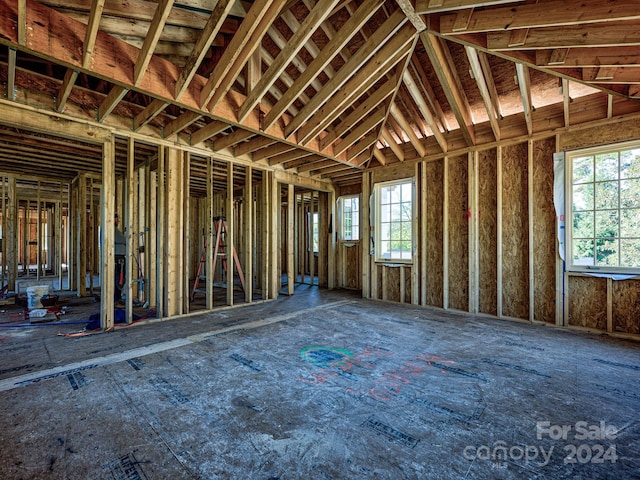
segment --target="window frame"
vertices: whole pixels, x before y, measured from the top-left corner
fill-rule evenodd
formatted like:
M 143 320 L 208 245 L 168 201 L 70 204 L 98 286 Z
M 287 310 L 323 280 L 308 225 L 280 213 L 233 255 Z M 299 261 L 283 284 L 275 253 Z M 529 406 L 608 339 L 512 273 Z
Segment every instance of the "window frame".
M 374 184 L 373 192 L 374 228 L 374 260 L 376 263 L 399 264 L 405 264 L 410 265 L 414 263 L 416 247 L 416 209 L 416 182 L 415 177 L 408 177 L 406 178 L 381 182 Z M 410 184 L 411 188 L 411 212 L 410 216 L 411 236 L 411 248 L 409 252 L 411 258 L 385 258 L 380 256 L 382 252 L 381 247 L 383 241 L 392 241 L 380 238 L 382 234 L 381 205 L 381 191 L 383 188 L 395 185 L 403 185 Z M 401 197 L 400 204 L 405 203 Z
M 320 238 L 319 232 L 320 230 L 320 216 L 318 211 L 312 212 L 307 212 L 308 224 L 308 240 L 307 251 L 315 254 L 319 254 Z
M 343 195 L 338 198 L 338 218 L 339 222 L 338 237 L 338 241 L 345 243 L 356 243 L 360 242 L 362 234 L 361 229 L 362 224 L 360 216 L 362 210 L 361 207 L 361 198 L 360 194 L 353 194 L 349 195 Z M 357 220 L 357 238 L 345 238 L 346 229 L 345 226 L 345 213 L 344 208 L 345 200 L 352 200 L 357 198 L 358 204 L 357 214 L 355 217 Z M 352 219 L 354 218 L 352 209 Z M 351 228 L 351 232 L 353 233 L 353 228 Z
M 566 271 L 573 272 L 611 274 L 640 274 L 640 266 L 630 266 L 595 264 L 596 260 L 594 251 L 594 265 L 575 263 L 573 250 L 575 241 L 581 238 L 594 240 L 594 249 L 598 238 L 612 238 L 617 244 L 618 259 L 621 260 L 622 252 L 620 246 L 620 241 L 625 238 L 634 239 L 640 239 L 640 233 L 635 237 L 623 237 L 621 230 L 621 212 L 635 209 L 631 207 L 626 207 L 621 204 L 621 189 L 619 184 L 617 190 L 617 208 L 597 208 L 596 201 L 596 188 L 599 183 L 627 180 L 621 176 L 620 152 L 640 149 L 640 140 L 629 141 L 569 151 L 565 152 L 565 193 L 566 265 Z M 579 159 L 593 156 L 593 177 L 591 181 L 579 183 L 575 185 L 593 185 L 593 210 L 585 209 L 586 212 L 594 211 L 593 232 L 593 237 L 574 237 L 574 162 Z M 617 179 L 598 180 L 595 162 L 598 155 L 609 154 L 617 153 Z M 599 237 L 596 232 L 598 225 L 596 220 L 597 212 L 617 212 L 617 235 L 613 237 Z M 635 179 L 640 177 L 629 177 L 628 179 Z

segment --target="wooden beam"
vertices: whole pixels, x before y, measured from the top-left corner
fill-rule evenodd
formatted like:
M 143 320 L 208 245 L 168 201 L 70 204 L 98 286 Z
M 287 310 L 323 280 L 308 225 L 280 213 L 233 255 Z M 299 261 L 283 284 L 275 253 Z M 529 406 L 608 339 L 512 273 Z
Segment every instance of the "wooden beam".
M 361 167 L 371 156 L 371 154 L 367 154 L 363 159 L 362 154 L 377 142 L 379 137 L 377 133 L 370 133 L 361 139 L 357 143 L 350 147 L 347 151 L 347 159 L 351 164 L 352 166 L 356 166 Z
M 165 24 L 173 5 L 174 0 L 159 0 L 152 20 L 143 44 L 136 61 L 134 68 L 134 85 L 138 85 L 142 77 L 146 72 L 148 66 Z
M 445 35 L 459 33 L 478 33 L 490 31 L 501 31 L 517 29 L 581 25 L 599 22 L 606 22 L 611 23 L 622 20 L 635 20 L 640 19 L 640 12 L 636 0 L 620 0 L 612 2 L 603 2 L 599 0 L 586 0 L 578 1 L 555 0 L 542 2 L 507 6 L 473 11 L 465 28 L 460 28 L 458 14 L 445 14 L 440 17 L 440 32 Z
M 15 49 L 9 47 L 8 53 L 7 92 L 7 98 L 10 100 L 15 101 L 16 99 L 15 74 L 16 70 L 17 53 Z
M 233 37 L 203 88 L 200 95 L 200 108 L 213 110 L 220 99 L 227 92 L 235 78 L 251 55 L 259 45 L 259 41 L 273 21 L 283 5 L 285 0 L 255 0 L 239 28 Z
M 544 49 L 535 51 L 535 64 L 538 66 L 548 66 L 556 68 L 597 67 L 605 67 L 614 66 L 621 67 L 632 66 L 640 66 L 640 58 L 638 55 L 638 49 L 635 45 L 628 47 L 592 47 L 578 48 Z
M 17 23 L 17 27 L 18 33 L 17 37 L 19 45 L 26 45 L 27 37 L 26 33 L 27 29 L 26 23 L 27 15 L 27 9 L 26 0 L 18 0 L 17 11 L 18 9 Z
M 469 146 L 475 145 L 476 141 L 475 132 L 467 100 L 452 61 L 451 56 L 443 40 L 427 32 L 421 32 L 420 37 L 440 82 L 449 103 L 454 113 L 460 127 L 462 133 Z
M 412 24 L 417 32 L 421 32 L 427 29 L 427 27 L 424 21 L 420 15 L 416 11 L 413 4 L 410 0 L 395 0 L 398 5 Z
M 367 98 L 335 127 L 331 127 L 327 129 L 328 133 L 320 141 L 320 148 L 323 150 L 330 144 L 350 130 L 356 124 L 366 117 L 379 106 L 382 102 L 396 91 L 397 87 L 397 83 L 394 79 L 390 79 Z
M 288 295 L 294 295 L 295 277 L 295 258 L 294 235 L 295 221 L 294 223 L 295 205 L 294 184 L 287 184 L 287 224 L 286 247 L 287 291 Z
M 389 145 L 390 149 L 398 159 L 401 163 L 405 158 L 404 153 L 400 146 L 396 142 L 391 134 L 385 126 L 381 132 L 381 136 L 386 142 Z
M 406 22 L 406 18 L 401 11 L 397 11 L 391 16 L 384 23 L 354 55 L 343 66 L 332 79 L 327 82 L 322 90 L 313 97 L 288 124 L 285 129 L 285 133 L 288 137 L 297 130 L 330 98 L 345 85 L 345 84 L 375 53 L 379 51 L 386 42 L 395 40 L 397 33 Z
M 439 128 L 435 115 L 431 111 L 412 76 L 408 70 L 404 72 L 403 81 L 411 97 L 418 107 L 420 114 L 424 117 L 436 140 L 443 152 L 447 152 L 448 148 L 447 142 Z
M 259 136 L 254 139 L 246 141 L 235 147 L 234 151 L 236 156 L 240 156 L 246 154 L 251 153 L 262 148 L 267 147 L 278 142 L 270 137 Z
M 157 56 L 153 56 L 148 67 L 149 72 L 142 77 L 141 83 L 137 86 L 133 85 L 133 71 L 134 61 L 140 50 L 99 30 L 96 39 L 95 60 L 88 69 L 81 65 L 82 58 L 74 52 L 82 51 L 82 41 L 86 32 L 86 25 L 43 5 L 35 0 L 26 0 L 29 14 L 29 27 L 32 34 L 28 35 L 27 46 L 22 48 L 17 42 L 17 33 L 14 28 L 18 13 L 15 2 L 7 0 L 0 0 L 0 8 L 3 12 L 3 21 L 0 21 L 0 44 L 20 50 L 68 68 L 74 68 L 83 73 L 100 78 L 108 78 L 115 84 L 169 103 L 174 103 L 175 81 L 179 76 L 180 71 L 179 67 Z M 241 128 L 260 132 L 296 147 L 295 140 L 285 137 L 284 125 L 279 123 L 264 131 L 261 125 L 261 118 L 255 113 L 250 114 L 240 126 L 237 121 L 236 109 L 243 101 L 244 95 L 231 89 L 220 101 L 212 112 L 202 110 L 203 115 L 210 115 L 212 119 L 222 121 Z M 199 98 L 206 81 L 203 77 L 196 75 L 178 104 L 181 109 L 200 110 Z M 100 114 L 103 118 L 109 107 L 115 107 L 116 102 L 111 99 L 108 103 L 103 104 Z M 308 149 L 318 151 L 316 140 L 306 145 Z M 335 157 L 335 160 L 345 162 L 344 158 Z M 65 24 L 64 30 L 57 28 L 61 24 Z M 113 63 L 112 58 L 118 58 L 118 62 Z M 125 94 L 121 91 L 116 93 Z
M 245 166 L 245 179 L 243 204 L 244 236 L 243 235 L 244 243 L 243 248 L 245 255 L 245 260 L 243 268 L 243 272 L 245 277 L 245 302 L 250 303 L 253 301 L 254 272 L 253 263 L 253 253 L 256 247 L 256 237 L 254 231 L 254 195 L 253 174 L 251 165 Z
M 311 37 L 321 23 L 328 17 L 332 10 L 339 0 L 319 0 L 315 6 L 309 13 L 300 27 L 289 40 L 285 48 L 281 50 L 273 63 L 261 77 L 256 87 L 249 94 L 239 109 L 238 120 L 241 121 L 245 118 L 249 111 L 254 108 L 262 97 L 278 78 L 304 45 Z
M 100 223 L 101 221 L 102 238 L 103 246 L 108 244 L 109 248 L 103 248 L 100 275 L 102 286 L 102 297 L 100 307 L 101 326 L 105 331 L 113 328 L 114 322 L 115 270 L 115 225 L 114 221 L 116 210 L 115 202 L 116 192 L 115 163 L 116 156 L 114 138 L 112 137 L 103 144 L 102 171 L 102 192 L 103 196 Z
M 103 10 L 105 2 L 105 0 L 92 0 L 91 7 L 88 17 L 87 27 L 83 47 L 83 56 L 82 67 L 88 67 L 91 61 L 96 42 L 96 39 Z
M 529 74 L 528 67 L 520 63 L 515 63 L 519 87 L 520 89 L 524 113 L 527 129 L 529 136 L 533 133 L 532 115 L 533 107 L 531 97 L 530 77 Z
M 217 151 L 225 149 L 250 138 L 255 135 L 254 133 L 243 129 L 238 129 L 233 132 L 221 137 L 213 142 L 213 150 Z
M 289 152 L 284 153 L 270 157 L 268 162 L 271 166 L 279 164 L 287 163 L 286 168 L 290 168 L 294 161 L 299 161 L 303 164 L 306 158 L 312 155 L 318 155 L 308 151 L 300 150 L 294 150 Z M 299 166 L 296 164 L 292 166 Z
M 408 55 L 408 48 L 413 46 L 416 35 L 412 25 L 406 25 L 381 49 L 375 57 L 357 71 L 353 77 L 336 91 L 332 92 L 330 99 L 316 111 L 312 115 L 307 123 L 301 127 L 298 136 L 298 142 L 304 144 L 312 140 L 334 120 L 370 88 L 384 75 Z M 321 92 L 311 100 L 313 101 L 317 98 Z M 343 71 L 344 67 L 338 73 Z
M 202 113 L 187 110 L 165 126 L 163 130 L 163 135 L 165 139 L 194 123 L 202 117 Z
M 378 161 L 383 167 L 387 164 L 387 160 L 385 156 L 379 148 L 374 148 L 373 151 L 373 155 Z
M 276 144 L 266 147 L 260 149 L 254 152 L 252 156 L 254 161 L 258 161 L 278 155 L 284 153 L 289 152 L 296 149 L 296 147 L 291 145 L 280 143 L 276 143 Z
M 144 108 L 141 112 L 134 117 L 133 124 L 133 130 L 136 131 L 149 122 L 165 109 L 169 104 L 165 101 L 161 99 L 153 99 L 151 103 Z
M 570 126 L 570 100 L 571 102 L 569 91 L 569 81 L 563 78 L 561 81 L 562 83 L 563 105 L 564 119 L 565 128 Z
M 440 125 L 445 133 L 450 131 L 451 129 L 440 103 L 427 76 L 414 51 L 413 60 L 410 65 L 410 67 L 416 79 L 416 86 L 418 86 L 421 93 L 434 113 L 433 117 L 436 124 L 440 130 Z
M 350 133 L 334 145 L 334 153 L 341 153 L 345 151 L 378 125 L 384 121 L 386 117 L 386 108 L 380 108 L 368 114 L 370 115 L 361 123 L 353 128 Z
M 402 113 L 398 108 L 395 103 L 391 103 L 390 112 L 393 117 L 398 123 L 406 135 L 409 141 L 416 151 L 419 157 L 422 157 L 426 155 L 426 151 L 420 140 L 415 133 L 411 124 L 407 120 Z
M 101 122 L 109 115 L 126 94 L 129 90 L 124 87 L 119 85 L 114 85 L 109 93 L 100 105 L 97 112 L 97 120 Z
M 195 145 L 221 133 L 225 130 L 229 128 L 229 125 L 223 122 L 217 121 L 214 120 L 205 126 L 196 131 L 191 134 L 191 144 Z
M 204 28 L 200 34 L 176 82 L 175 91 L 175 98 L 178 99 L 184 94 L 195 75 L 204 58 L 219 32 L 229 12 L 235 3 L 235 0 L 214 0 L 215 4 Z
M 640 31 L 637 27 L 637 21 L 623 21 L 615 23 L 615 27 L 611 24 L 604 23 L 596 24 L 537 28 L 529 30 L 526 40 L 522 45 L 511 45 L 511 32 L 487 32 L 487 48 L 492 51 L 502 51 L 525 48 L 530 49 L 547 49 L 585 47 L 623 47 L 635 45 L 640 45 Z
M 65 108 L 67 101 L 72 90 L 78 75 L 78 71 L 73 69 L 67 69 L 65 76 L 61 85 L 58 91 L 58 95 L 56 101 L 56 111 L 63 112 Z
M 521 0 L 487 0 L 483 1 L 473 0 L 416 0 L 415 5 L 415 11 L 419 14 L 427 14 L 445 11 L 457 10 L 475 7 L 481 7 L 499 5 L 514 3 Z
M 498 113 L 495 111 L 493 99 L 486 81 L 485 75 L 481 65 L 477 50 L 471 47 L 466 46 L 465 48 L 473 74 L 481 94 L 493 133 L 496 140 L 499 141 L 501 136 L 500 128 L 498 124 Z

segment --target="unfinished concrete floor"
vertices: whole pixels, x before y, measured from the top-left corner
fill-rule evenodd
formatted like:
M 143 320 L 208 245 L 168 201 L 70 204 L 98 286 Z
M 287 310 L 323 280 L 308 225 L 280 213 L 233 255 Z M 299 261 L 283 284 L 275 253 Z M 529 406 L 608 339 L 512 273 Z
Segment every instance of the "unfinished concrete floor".
M 452 478 L 543 479 L 640 479 L 640 381 L 640 344 L 601 336 L 364 300 L 348 292 L 327 292 L 314 287 L 301 287 L 293 297 L 174 320 L 134 326 L 111 333 L 74 338 L 55 335 L 66 326 L 0 330 L 0 405 L 0 479 L 60 478 L 65 479 L 448 479 Z

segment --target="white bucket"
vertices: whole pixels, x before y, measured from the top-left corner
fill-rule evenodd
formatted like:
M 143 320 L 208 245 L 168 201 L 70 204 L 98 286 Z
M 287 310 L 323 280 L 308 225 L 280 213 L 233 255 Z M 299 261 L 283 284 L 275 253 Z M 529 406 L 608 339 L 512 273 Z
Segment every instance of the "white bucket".
M 27 295 L 27 308 L 30 310 L 39 308 L 43 308 L 41 301 L 42 296 L 49 294 L 49 285 L 41 285 L 39 286 L 35 286 L 27 287 L 26 291 Z

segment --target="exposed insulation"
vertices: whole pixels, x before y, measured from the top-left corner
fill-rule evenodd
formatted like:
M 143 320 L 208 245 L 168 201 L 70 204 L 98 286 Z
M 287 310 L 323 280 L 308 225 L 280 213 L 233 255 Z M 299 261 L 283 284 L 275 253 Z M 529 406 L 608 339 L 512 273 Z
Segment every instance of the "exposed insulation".
M 587 129 L 583 129 L 563 134 L 560 139 L 561 145 L 561 150 L 566 151 L 580 149 L 588 147 L 637 139 L 640 135 L 640 119 L 634 119 L 622 122 L 605 127 L 599 126 Z
M 607 322 L 606 307 L 607 303 L 606 286 L 607 279 L 595 277 L 585 277 L 569 276 L 569 325 L 606 330 Z
M 497 203 L 496 199 L 497 185 L 496 169 L 497 159 L 497 153 L 495 149 L 478 152 L 478 187 L 479 191 L 478 210 L 479 260 L 479 312 L 497 316 Z
M 468 164 L 466 156 L 449 159 L 449 175 L 448 179 L 449 199 L 448 220 L 449 236 L 449 257 L 448 261 L 449 271 L 449 307 L 467 311 L 469 302 L 468 291 L 469 268 L 468 261 L 469 256 L 468 245 L 469 228 L 468 209 Z
M 556 216 L 553 201 L 553 184 L 554 180 L 553 165 L 553 154 L 555 150 L 555 138 L 550 138 L 533 144 L 533 189 L 534 209 L 533 213 L 534 257 L 534 319 L 555 324 L 555 297 L 556 221 Z
M 628 280 L 626 281 L 612 281 L 612 288 L 613 314 L 613 331 L 627 333 L 640 334 L 640 281 L 636 280 Z
M 503 216 L 503 290 L 502 294 L 503 308 L 503 315 L 518 318 L 528 319 L 529 312 L 528 227 L 527 161 L 528 155 L 528 145 L 524 143 L 503 148 L 503 204 L 502 208 Z
M 426 214 L 421 216 L 421 220 L 426 222 L 427 248 L 427 267 L 426 272 L 422 272 L 422 276 L 427 278 L 427 305 L 443 307 L 443 214 L 443 161 L 439 160 L 425 164 L 427 176 L 427 209 Z

